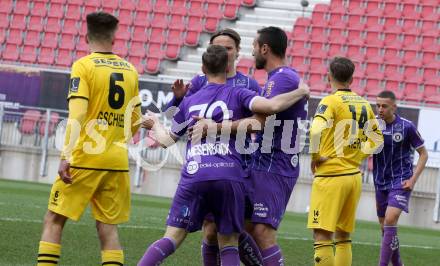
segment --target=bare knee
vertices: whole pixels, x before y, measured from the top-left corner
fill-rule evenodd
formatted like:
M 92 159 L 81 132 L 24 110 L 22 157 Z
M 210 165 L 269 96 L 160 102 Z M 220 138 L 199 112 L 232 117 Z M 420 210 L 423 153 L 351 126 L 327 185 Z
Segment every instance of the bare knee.
M 333 232 L 328 231 L 321 229 L 314 229 L 313 232 L 314 240 L 317 241 L 325 241 L 332 240 L 333 236 Z
M 117 225 L 109 224 L 104 223 L 99 221 L 96 221 L 96 227 L 99 239 L 100 239 L 101 247 L 102 250 L 120 250 L 121 246 L 119 242 L 118 232 L 117 229 Z
M 266 249 L 271 247 L 277 244 L 276 241 L 276 230 L 271 226 L 267 224 L 256 224 L 253 229 L 252 235 L 253 237 L 260 249 Z
M 171 226 L 167 226 L 166 231 L 164 235 L 164 237 L 172 239 L 174 242 L 176 249 L 179 247 L 186 237 L 188 233 L 185 229 L 175 227 Z
M 335 239 L 340 240 L 346 240 L 350 239 L 350 233 L 343 231 L 336 231 L 335 234 Z
M 62 231 L 66 222 L 67 218 L 67 217 L 61 215 L 48 210 L 44 218 L 43 230 L 41 238 L 42 242 L 43 241 L 54 243 L 60 243 L 61 239 Z
M 218 243 L 217 234 L 217 230 L 216 225 L 214 222 L 208 221 L 205 220 L 203 226 L 203 238 L 206 244 L 210 245 L 214 245 Z

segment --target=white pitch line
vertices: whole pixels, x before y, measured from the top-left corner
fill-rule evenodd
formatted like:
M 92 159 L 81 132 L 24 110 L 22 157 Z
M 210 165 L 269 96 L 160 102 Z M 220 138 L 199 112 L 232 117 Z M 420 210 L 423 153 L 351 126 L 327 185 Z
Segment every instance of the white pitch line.
M 16 218 L 0 217 L 0 221 L 11 222 L 20 222 L 37 223 L 41 224 L 43 220 L 26 219 Z M 164 230 L 165 226 L 161 227 L 155 226 L 133 225 L 119 225 L 118 228 L 142 229 Z M 290 236 L 285 233 L 278 234 L 278 238 L 288 240 L 314 241 L 313 239 L 305 237 L 296 237 Z M 431 250 L 440 250 L 440 247 L 424 246 L 414 245 L 400 244 L 400 247 L 409 248 L 415 248 Z M 354 245 L 355 244 L 370 246 L 380 246 L 380 243 L 365 242 L 357 241 L 353 241 Z M 71 223 L 75 225 L 87 226 L 88 224 L 80 222 Z

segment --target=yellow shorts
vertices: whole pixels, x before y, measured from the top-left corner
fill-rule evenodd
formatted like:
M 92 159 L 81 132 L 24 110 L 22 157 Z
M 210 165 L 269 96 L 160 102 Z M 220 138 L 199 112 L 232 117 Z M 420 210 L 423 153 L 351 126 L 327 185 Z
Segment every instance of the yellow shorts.
M 87 170 L 70 168 L 70 172 L 73 181 L 72 184 L 65 184 L 58 175 L 52 187 L 48 205 L 48 209 L 75 221 L 79 220 L 87 205 L 91 203 L 92 212 L 95 219 L 101 222 L 109 224 L 118 224 L 128 221 L 130 210 L 130 180 L 128 172 Z
M 316 177 L 313 182 L 312 186 L 310 206 L 308 218 L 308 228 L 315 229 L 321 229 L 332 232 L 338 231 L 353 232 L 355 224 L 355 219 L 356 211 L 362 189 L 361 178 L 361 174 L 332 177 Z

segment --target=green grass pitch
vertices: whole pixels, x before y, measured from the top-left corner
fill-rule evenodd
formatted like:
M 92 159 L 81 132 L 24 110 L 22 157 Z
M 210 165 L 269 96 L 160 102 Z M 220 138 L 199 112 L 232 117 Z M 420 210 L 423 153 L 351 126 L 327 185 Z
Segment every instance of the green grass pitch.
M 46 210 L 48 197 L 50 189 L 50 185 L 14 181 L 0 180 L 0 226 L 1 230 L 0 251 L 0 265 L 35 265 L 39 239 L 41 232 L 43 216 Z M 165 226 L 165 221 L 170 203 L 170 199 L 139 195 L 133 195 L 131 221 L 119 227 L 120 237 L 125 251 L 126 265 L 135 265 L 148 245 L 162 236 Z M 60 265 L 100 265 L 100 257 L 99 246 L 93 220 L 88 210 L 79 222 L 68 222 L 63 235 L 62 250 Z M 306 214 L 287 213 L 279 231 L 279 241 L 285 257 L 286 265 L 312 265 L 313 244 L 310 231 L 306 229 Z M 400 227 L 399 231 L 401 251 L 405 265 L 414 266 L 439 265 L 440 243 L 440 231 L 406 227 Z M 359 221 L 353 239 L 353 266 L 372 266 L 378 264 L 380 237 L 380 230 L 378 224 Z M 185 242 L 177 252 L 167 259 L 163 265 L 173 265 L 186 266 L 201 265 L 200 248 L 201 233 L 195 233 L 189 235 Z

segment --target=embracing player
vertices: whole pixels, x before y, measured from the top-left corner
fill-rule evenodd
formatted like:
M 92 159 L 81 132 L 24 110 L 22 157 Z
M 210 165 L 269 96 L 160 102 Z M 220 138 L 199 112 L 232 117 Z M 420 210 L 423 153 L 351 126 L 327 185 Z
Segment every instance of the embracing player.
M 148 266 L 158 265 L 178 248 L 189 232 L 193 232 L 201 229 L 203 221 L 207 214 L 212 213 L 217 227 L 221 265 L 236 266 L 240 265 L 238 250 L 238 236 L 244 230 L 245 202 L 244 180 L 247 174 L 242 165 L 242 157 L 236 150 L 236 137 L 227 135 L 226 138 L 202 139 L 200 143 L 187 142 L 186 156 L 187 160 L 182 169 L 180 181 L 168 216 L 166 232 L 163 238 L 151 244 L 137 265 Z M 269 100 L 259 96 L 254 91 L 241 89 L 237 90 L 226 84 L 226 70 L 228 62 L 228 54 L 224 47 L 212 44 L 202 56 L 203 66 L 202 68 L 208 79 L 208 84 L 190 97 L 185 97 L 179 105 L 179 109 L 174 116 L 171 132 L 163 128 L 153 114 L 145 119 L 154 121 L 153 131 L 156 137 L 163 146 L 170 146 L 181 136 L 186 132 L 187 128 L 194 124 L 193 116 L 205 117 L 218 122 L 229 120 L 235 121 L 246 116 L 248 111 L 270 114 L 284 110 L 304 97 L 309 91 L 302 89 L 280 95 Z

